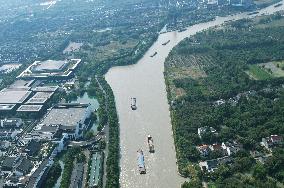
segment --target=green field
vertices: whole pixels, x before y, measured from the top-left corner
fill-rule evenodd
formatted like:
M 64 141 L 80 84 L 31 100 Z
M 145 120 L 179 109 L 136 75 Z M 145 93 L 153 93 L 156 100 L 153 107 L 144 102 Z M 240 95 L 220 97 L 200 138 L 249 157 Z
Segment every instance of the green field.
M 270 74 L 268 72 L 257 65 L 249 65 L 249 67 L 248 74 L 252 77 L 257 80 L 260 80 L 271 79 L 273 76 Z

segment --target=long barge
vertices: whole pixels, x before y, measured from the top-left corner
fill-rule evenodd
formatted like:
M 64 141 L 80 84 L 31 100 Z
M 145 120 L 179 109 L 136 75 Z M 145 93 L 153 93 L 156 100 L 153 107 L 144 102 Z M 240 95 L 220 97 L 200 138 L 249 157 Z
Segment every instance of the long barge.
M 162 43 L 162 45 L 166 45 L 171 41 L 169 40 L 166 42 Z
M 136 110 L 137 108 L 136 102 L 136 98 L 131 98 L 131 108 L 132 110 Z
M 155 151 L 154 146 L 153 139 L 151 135 L 148 135 L 147 140 L 149 148 L 149 152 L 152 153 L 156 152 Z
M 276 8 L 282 5 L 282 3 L 280 3 L 274 6 Z
M 137 158 L 138 164 L 138 169 L 140 174 L 146 174 L 146 170 L 145 166 L 144 157 L 142 149 L 139 149 L 137 152 L 138 156 Z
M 152 58 L 157 55 L 157 52 L 156 52 L 150 56 Z

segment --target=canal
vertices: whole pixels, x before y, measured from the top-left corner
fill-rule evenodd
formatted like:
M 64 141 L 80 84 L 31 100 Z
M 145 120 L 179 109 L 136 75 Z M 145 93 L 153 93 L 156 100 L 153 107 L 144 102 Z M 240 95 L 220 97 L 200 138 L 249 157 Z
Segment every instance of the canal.
M 218 17 L 213 21 L 197 24 L 190 27 L 185 31 L 181 32 L 171 32 L 160 34 L 157 40 L 139 61 L 137 64 L 126 66 L 112 67 L 105 76 L 114 93 L 120 126 L 120 145 L 121 153 L 120 166 L 121 170 L 120 177 L 120 184 L 122 188 L 173 188 L 178 187 L 186 180 L 179 176 L 177 170 L 175 149 L 166 90 L 163 72 L 164 72 L 164 62 L 172 48 L 185 38 L 212 27 L 221 25 L 225 22 L 245 18 L 249 18 L 263 14 L 270 14 L 284 9 L 283 5 L 277 7 L 271 6 L 261 10 L 260 9 L 258 14 L 250 15 L 247 13 L 242 13 L 225 17 Z M 144 176 L 139 174 L 137 166 L 137 150 L 141 148 L 144 152 L 147 173 Z M 155 153 L 148 153 L 147 136 L 149 133 L 153 137 L 155 148 Z M 137 111 L 132 111 L 130 107 L 131 101 L 131 97 L 137 97 Z M 169 40 L 171 41 L 166 45 L 161 45 Z M 158 53 L 153 57 L 149 57 L 156 52 Z
M 78 97 L 76 100 L 75 100 L 71 102 L 77 103 L 81 103 L 90 104 L 91 111 L 97 111 L 99 107 L 99 103 L 97 99 L 95 97 L 89 96 L 87 92 L 83 92 L 85 93 L 83 95 Z M 97 132 L 97 128 L 98 124 L 96 123 L 100 122 L 98 120 L 94 122 L 92 123 L 94 124 L 90 125 L 89 129 L 94 131 L 95 135 Z M 87 88 L 90 83 L 89 81 L 85 84 L 85 88 Z

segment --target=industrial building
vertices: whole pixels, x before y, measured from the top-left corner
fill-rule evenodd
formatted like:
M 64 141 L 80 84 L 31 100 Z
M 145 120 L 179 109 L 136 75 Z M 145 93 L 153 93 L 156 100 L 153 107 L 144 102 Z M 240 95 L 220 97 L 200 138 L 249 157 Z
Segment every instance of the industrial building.
M 55 92 L 37 92 L 34 96 L 29 99 L 25 104 L 43 104 L 47 102 L 47 100 L 51 98 L 54 93 Z
M 56 92 L 58 90 L 59 86 L 38 86 L 40 87 L 31 88 L 31 91 L 38 92 Z
M 22 103 L 30 96 L 31 92 L 32 91 L 22 90 L 14 90 L 2 89 L 4 90 L 0 91 L 0 104 L 20 104 Z
M 44 105 L 21 105 L 17 110 L 17 112 L 40 112 L 42 110 L 43 106 Z
M 67 133 L 70 139 L 76 139 L 82 136 L 83 132 L 83 130 L 87 128 L 85 127 L 87 126 L 85 121 L 90 117 L 91 113 L 90 105 L 88 104 L 72 103 L 68 103 L 64 104 L 59 104 L 51 109 L 47 114 L 40 124 L 47 125 L 45 126 L 50 126 L 59 125 L 60 131 L 61 129 L 63 133 Z
M 59 87 L 57 86 L 45 86 L 35 87 L 33 86 L 34 80 L 26 81 L 28 80 L 16 80 L 15 82 L 8 87 L 0 91 L 0 112 L 4 112 L 8 113 L 15 112 L 40 112 L 43 108 L 46 103 L 50 100 Z
M 32 64 L 17 77 L 17 78 L 26 79 L 68 79 L 73 76 L 74 71 L 78 66 L 81 62 L 81 59 L 69 59 L 71 60 L 57 61 L 53 60 L 41 61 L 36 61 Z
M 33 72 L 43 73 L 46 72 L 59 72 L 61 71 L 69 64 L 68 61 L 58 61 L 52 60 L 49 60 L 45 61 L 36 61 L 30 69 Z

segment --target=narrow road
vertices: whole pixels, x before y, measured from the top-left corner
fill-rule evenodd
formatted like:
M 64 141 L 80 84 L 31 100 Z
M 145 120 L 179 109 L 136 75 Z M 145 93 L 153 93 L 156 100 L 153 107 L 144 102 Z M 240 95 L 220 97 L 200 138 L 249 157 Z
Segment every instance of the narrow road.
M 17 135 L 18 138 L 23 138 L 28 131 L 30 129 L 31 129 L 36 126 L 36 124 L 40 121 L 36 120 L 35 121 L 31 123 L 24 128 L 22 132 Z

